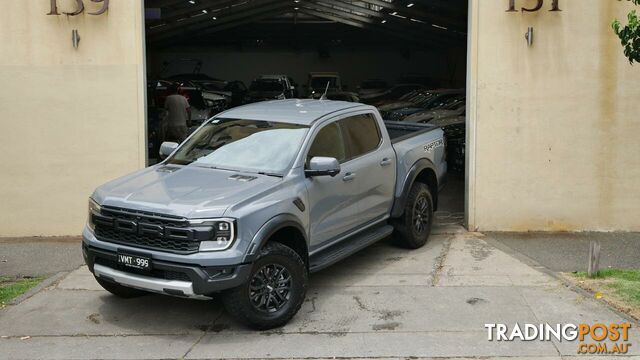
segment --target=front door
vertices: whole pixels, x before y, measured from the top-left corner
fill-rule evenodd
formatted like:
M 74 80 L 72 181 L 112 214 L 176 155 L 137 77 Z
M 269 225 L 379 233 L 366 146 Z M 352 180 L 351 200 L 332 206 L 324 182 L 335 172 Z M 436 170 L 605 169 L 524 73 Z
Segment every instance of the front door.
M 348 155 L 349 161 L 345 163 L 353 168 L 356 175 L 355 181 L 357 192 L 353 194 L 354 200 L 358 202 L 358 217 L 359 221 L 356 226 L 366 225 L 388 216 L 393 202 L 396 173 L 395 153 L 391 145 L 383 142 L 382 133 L 377 119 L 371 113 L 352 115 L 339 121 L 348 147 Z
M 336 158 L 341 164 L 341 171 L 336 177 L 322 176 L 307 178 L 306 183 L 309 198 L 310 210 L 310 251 L 316 249 L 357 226 L 358 220 L 358 212 L 357 203 L 353 196 L 357 191 L 357 184 L 353 175 L 356 171 L 353 164 L 345 164 L 348 152 L 341 127 L 338 122 L 334 121 L 323 126 L 316 133 L 306 157 L 307 163 L 312 158 L 318 156 Z

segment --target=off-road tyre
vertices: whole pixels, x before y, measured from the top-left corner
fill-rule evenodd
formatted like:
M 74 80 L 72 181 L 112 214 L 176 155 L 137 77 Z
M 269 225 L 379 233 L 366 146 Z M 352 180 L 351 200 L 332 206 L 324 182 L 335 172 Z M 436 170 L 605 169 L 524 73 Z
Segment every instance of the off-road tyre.
M 416 181 L 412 186 L 409 192 L 403 215 L 394 222 L 395 229 L 394 234 L 394 239 L 402 246 L 412 249 L 416 249 L 425 245 L 430 235 L 433 221 L 433 198 L 427 185 Z
M 300 309 L 304 301 L 308 284 L 308 276 L 307 269 L 303 260 L 294 250 L 278 242 L 269 242 L 261 249 L 259 257 L 253 264 L 251 273 L 247 282 L 240 286 L 226 291 L 222 295 L 222 300 L 226 309 L 235 319 L 256 330 L 265 330 L 279 327 L 287 323 Z M 266 306 L 262 307 L 266 298 Z M 282 298 L 286 300 L 281 304 Z
M 113 282 L 107 281 L 98 277 L 95 277 L 96 280 L 104 289 L 112 294 L 117 296 L 121 298 L 134 298 L 150 294 L 145 291 L 124 286 Z

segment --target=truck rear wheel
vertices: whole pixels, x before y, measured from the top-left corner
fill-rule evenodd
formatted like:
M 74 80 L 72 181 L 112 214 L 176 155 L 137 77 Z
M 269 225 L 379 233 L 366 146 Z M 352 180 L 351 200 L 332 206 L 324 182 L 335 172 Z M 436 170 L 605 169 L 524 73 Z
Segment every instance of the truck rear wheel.
M 96 280 L 104 289 L 112 294 L 122 298 L 131 298 L 143 296 L 149 293 L 142 290 L 126 287 L 119 284 L 107 281 L 102 279 L 98 277 L 95 277 Z
M 409 192 L 403 216 L 397 220 L 395 228 L 395 237 L 402 245 L 412 249 L 416 249 L 425 245 L 430 234 L 433 220 L 433 199 L 431 194 L 427 185 L 416 181 L 412 186 Z
M 269 242 L 261 251 L 259 258 L 254 262 L 249 280 L 245 284 L 225 292 L 222 299 L 226 309 L 232 316 L 241 322 L 255 329 L 264 330 L 281 326 L 287 323 L 299 310 L 304 300 L 306 294 L 308 279 L 306 267 L 300 256 L 292 249 L 282 244 L 275 242 Z

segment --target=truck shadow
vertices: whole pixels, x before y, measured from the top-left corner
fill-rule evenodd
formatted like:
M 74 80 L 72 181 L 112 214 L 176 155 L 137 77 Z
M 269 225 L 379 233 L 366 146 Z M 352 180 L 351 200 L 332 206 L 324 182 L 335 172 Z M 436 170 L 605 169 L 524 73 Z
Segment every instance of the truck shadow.
M 324 270 L 310 276 L 306 301 L 294 319 L 284 327 L 262 333 L 269 334 L 294 331 L 298 332 L 315 331 L 319 328 L 334 329 L 336 322 L 328 319 L 324 325 L 321 313 L 331 311 L 332 303 L 342 300 L 345 294 L 351 294 L 348 306 L 353 306 L 356 311 L 366 313 L 371 309 L 364 308 L 354 300 L 358 298 L 358 291 L 368 291 L 391 286 L 411 286 L 415 285 L 428 286 L 438 256 L 444 242 L 442 237 L 435 237 L 423 248 L 416 250 L 410 250 L 398 247 L 390 237 Z M 94 314 L 89 315 L 86 319 L 97 325 L 104 326 L 121 333 L 166 334 L 178 334 L 232 332 L 243 332 L 251 330 L 235 321 L 226 313 L 219 298 L 208 301 L 191 300 L 153 294 L 133 299 L 121 299 L 102 292 L 98 299 L 102 302 Z M 380 308 L 377 313 L 396 314 L 392 309 Z

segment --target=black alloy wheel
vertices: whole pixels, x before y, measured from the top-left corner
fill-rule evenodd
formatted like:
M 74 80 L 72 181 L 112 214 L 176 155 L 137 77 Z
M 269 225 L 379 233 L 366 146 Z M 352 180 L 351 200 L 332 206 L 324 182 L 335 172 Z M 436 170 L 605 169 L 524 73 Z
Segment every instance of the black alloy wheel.
M 257 310 L 269 313 L 275 312 L 281 309 L 290 299 L 291 282 L 292 280 L 291 276 L 286 268 L 277 264 L 268 264 L 255 272 L 250 282 L 249 291 L 249 295 L 251 303 Z
M 431 214 L 430 203 L 426 195 L 422 194 L 417 200 L 414 205 L 413 214 L 414 230 L 418 234 L 423 234 L 425 230 L 429 227 L 431 218 Z

